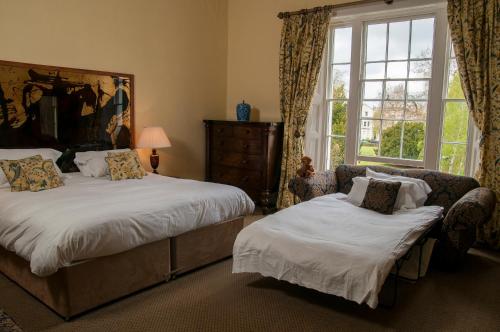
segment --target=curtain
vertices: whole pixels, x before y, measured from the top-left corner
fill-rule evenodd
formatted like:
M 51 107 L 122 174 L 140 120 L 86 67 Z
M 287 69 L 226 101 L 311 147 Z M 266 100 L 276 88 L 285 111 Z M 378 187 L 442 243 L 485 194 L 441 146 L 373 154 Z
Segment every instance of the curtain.
M 310 11 L 304 11 L 290 15 L 284 14 L 281 36 L 279 74 L 280 96 L 280 110 L 284 123 L 283 156 L 281 166 L 281 175 L 277 206 L 281 208 L 287 207 L 293 204 L 293 196 L 288 190 L 288 183 L 294 176 L 296 171 L 300 166 L 300 160 L 304 152 L 304 139 L 307 116 L 311 101 L 318 78 L 321 65 L 323 52 L 326 43 L 331 7 L 329 6 Z
M 448 20 L 459 72 L 466 100 L 473 119 L 481 134 L 480 147 L 480 162 L 478 176 L 480 184 L 493 190 L 497 196 L 497 205 L 492 219 L 478 230 L 479 241 L 484 241 L 492 247 L 500 249 L 500 210 L 500 100 L 500 33 L 499 14 L 500 6 L 498 0 L 448 0 Z

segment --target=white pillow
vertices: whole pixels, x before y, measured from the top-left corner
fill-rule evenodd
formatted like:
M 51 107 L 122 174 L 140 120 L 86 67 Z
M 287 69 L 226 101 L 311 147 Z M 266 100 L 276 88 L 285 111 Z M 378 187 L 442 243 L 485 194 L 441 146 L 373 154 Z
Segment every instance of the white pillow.
M 93 151 L 81 152 L 76 152 L 74 162 L 78 168 L 83 175 L 89 177 L 101 177 L 106 176 L 109 172 L 108 166 L 104 158 L 107 157 L 109 152 L 115 153 L 116 152 L 123 152 L 130 151 L 130 149 L 120 149 L 116 150 Z
M 353 205 L 360 206 L 364 199 L 368 186 L 369 182 L 369 178 L 365 177 L 355 177 L 351 180 L 353 181 L 353 185 L 350 192 L 348 193 L 347 200 L 353 204 Z
M 424 204 L 427 199 L 428 195 L 432 190 L 426 181 L 420 179 L 396 175 L 392 175 L 384 173 L 376 172 L 367 167 L 366 172 L 366 177 L 371 178 L 383 180 L 390 180 L 402 182 L 400 193 L 402 189 L 404 191 L 404 195 L 409 196 L 405 200 L 405 202 L 400 201 L 400 208 L 404 207 L 408 209 L 419 207 L 424 205 Z M 396 202 L 396 206 L 398 206 L 398 202 Z
M 37 155 L 41 155 L 43 159 L 49 159 L 53 160 L 54 164 L 59 176 L 63 177 L 62 172 L 56 164 L 56 162 L 62 154 L 62 152 L 53 149 L 47 148 L 41 148 L 37 149 L 0 149 L 0 160 L 16 160 L 25 158 Z M 6 177 L 4 173 L 0 167 L 0 187 L 6 187 L 10 186 Z

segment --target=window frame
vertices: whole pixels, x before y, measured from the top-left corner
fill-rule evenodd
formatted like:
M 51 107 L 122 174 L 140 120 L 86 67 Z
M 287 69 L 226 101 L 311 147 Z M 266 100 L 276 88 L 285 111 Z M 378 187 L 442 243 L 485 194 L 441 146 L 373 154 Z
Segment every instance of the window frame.
M 349 93 L 347 104 L 347 123 L 345 135 L 345 151 L 344 162 L 348 164 L 358 164 L 358 161 L 365 161 L 387 163 L 397 166 L 439 169 L 439 161 L 441 154 L 441 144 L 444 109 L 446 102 L 444 92 L 447 81 L 449 54 L 449 35 L 448 31 L 445 1 L 435 1 L 417 0 L 412 3 L 408 1 L 402 1 L 397 5 L 393 3 L 388 11 L 386 5 L 378 5 L 366 6 L 365 10 L 348 10 L 344 12 L 340 11 L 332 18 L 330 23 L 325 65 L 322 71 L 326 73 L 323 96 L 323 110 L 327 113 L 324 118 L 323 133 L 322 151 L 327 156 L 321 160 L 320 169 L 328 169 L 330 161 L 330 144 L 332 115 L 329 109 L 329 104 L 335 99 L 329 98 L 329 91 L 332 87 L 332 63 L 333 40 L 332 31 L 337 28 L 352 27 Z M 429 84 L 425 135 L 425 153 L 422 161 L 409 159 L 392 158 L 379 156 L 375 157 L 358 156 L 361 129 L 362 113 L 362 83 L 371 79 L 364 79 L 367 25 L 375 23 L 385 23 L 419 19 L 434 17 L 434 34 L 431 71 L 431 76 L 428 80 Z M 465 174 L 470 174 L 471 168 L 473 127 L 469 115 L 469 125 L 467 145 L 467 160 Z M 406 78 L 399 80 L 407 82 L 416 79 Z M 376 80 L 385 82 L 392 80 L 385 78 Z M 386 58 L 382 62 L 387 63 L 392 62 Z M 403 61 L 411 61 L 410 57 Z

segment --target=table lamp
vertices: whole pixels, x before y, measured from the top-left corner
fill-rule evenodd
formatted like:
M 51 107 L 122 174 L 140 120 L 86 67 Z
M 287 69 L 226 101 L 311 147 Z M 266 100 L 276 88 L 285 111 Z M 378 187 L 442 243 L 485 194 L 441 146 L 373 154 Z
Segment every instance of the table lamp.
M 137 148 L 152 148 L 152 153 L 150 157 L 150 161 L 153 172 L 157 174 L 157 169 L 159 165 L 159 156 L 156 152 L 156 149 L 160 148 L 171 147 L 171 143 L 162 127 L 152 126 L 154 127 L 145 127 L 142 132 L 136 145 Z

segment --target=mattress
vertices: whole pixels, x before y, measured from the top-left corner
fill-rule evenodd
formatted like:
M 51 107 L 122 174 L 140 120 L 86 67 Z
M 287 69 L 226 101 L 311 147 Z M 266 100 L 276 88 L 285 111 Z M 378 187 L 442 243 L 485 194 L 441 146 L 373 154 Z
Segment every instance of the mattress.
M 403 256 L 421 235 L 442 217 L 442 207 L 434 206 L 426 206 L 415 209 L 397 211 L 392 215 L 385 215 L 355 206 L 348 202 L 345 194 L 337 193 L 320 197 L 286 209 L 264 218 L 248 226 L 239 233 L 233 248 L 233 273 L 256 272 L 262 275 L 286 281 L 326 293 L 333 294 L 358 303 L 367 303 L 372 309 L 378 306 L 378 294 L 396 260 Z
M 243 191 L 235 187 L 219 184 L 167 177 L 151 174 L 140 180 L 111 181 L 107 178 L 95 178 L 85 177 L 78 173 L 70 173 L 65 180 L 65 186 L 41 192 L 10 192 L 9 188 L 0 188 L 0 245 L 30 262 L 31 272 L 42 277 L 55 273 L 59 268 L 71 265 L 83 260 L 119 253 L 145 244 L 175 236 L 191 230 L 252 213 L 254 209 L 254 203 Z

